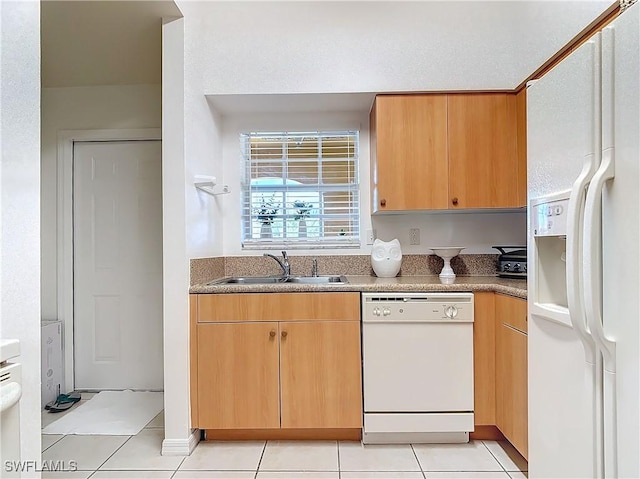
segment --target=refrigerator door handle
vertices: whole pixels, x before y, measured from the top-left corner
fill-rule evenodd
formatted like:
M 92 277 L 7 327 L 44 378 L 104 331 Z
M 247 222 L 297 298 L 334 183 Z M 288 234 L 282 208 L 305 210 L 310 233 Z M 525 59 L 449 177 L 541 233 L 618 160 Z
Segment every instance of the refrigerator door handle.
M 585 253 L 584 284 L 589 294 L 585 294 L 585 309 L 589 328 L 596 344 L 602 354 L 604 374 L 603 382 L 602 415 L 604 442 L 604 477 L 614 479 L 618 477 L 617 470 L 617 426 L 616 397 L 616 342 L 606 337 L 603 325 L 603 316 L 601 307 L 602 287 L 602 222 L 601 218 L 602 210 L 602 192 L 605 184 L 614 177 L 614 148 L 609 148 L 602 152 L 602 162 L 592 181 L 588 191 L 585 206 L 585 227 L 584 249 Z
M 569 315 L 572 327 L 582 342 L 585 353 L 585 360 L 590 364 L 596 364 L 596 349 L 594 341 L 587 327 L 584 304 L 584 292 L 582 278 L 583 250 L 582 246 L 583 234 L 584 209 L 587 187 L 597 168 L 596 157 L 593 153 L 585 157 L 582 170 L 573 185 L 569 200 L 567 215 L 567 224 L 566 263 L 567 273 L 566 280 Z
M 601 33 L 602 49 L 601 63 L 602 81 L 602 147 L 602 162 L 592 181 L 593 189 L 588 192 L 585 207 L 585 266 L 584 270 L 585 284 L 591 294 L 586 304 L 587 320 L 596 344 L 602 353 L 604 374 L 603 375 L 602 418 L 604 445 L 604 477 L 614 479 L 618 477 L 617 462 L 617 403 L 616 380 L 616 341 L 608 338 L 604 329 L 602 304 L 603 284 L 602 261 L 602 213 L 603 191 L 606 183 L 615 177 L 614 124 L 614 26 L 607 26 Z

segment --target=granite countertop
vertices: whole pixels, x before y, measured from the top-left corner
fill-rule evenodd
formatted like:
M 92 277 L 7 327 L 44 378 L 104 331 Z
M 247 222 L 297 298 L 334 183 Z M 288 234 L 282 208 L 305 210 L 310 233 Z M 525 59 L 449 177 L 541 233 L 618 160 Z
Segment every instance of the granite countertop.
M 523 299 L 527 299 L 527 280 L 506 279 L 495 276 L 457 276 L 454 284 L 442 284 L 438 276 L 403 276 L 392 278 L 381 278 L 369 276 L 346 275 L 349 283 L 340 285 L 332 284 L 277 284 L 245 285 L 234 284 L 228 285 L 209 285 L 202 283 L 191 286 L 189 292 L 193 294 L 204 294 L 285 292 L 353 291 L 358 292 L 393 292 L 468 291 L 474 292 L 483 291 L 489 291 L 506 294 Z

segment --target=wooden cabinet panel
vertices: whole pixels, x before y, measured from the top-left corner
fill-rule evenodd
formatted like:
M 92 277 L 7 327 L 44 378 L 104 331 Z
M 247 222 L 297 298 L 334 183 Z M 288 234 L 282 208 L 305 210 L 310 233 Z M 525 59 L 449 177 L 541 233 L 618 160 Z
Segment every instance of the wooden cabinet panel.
M 498 326 L 497 345 L 497 366 L 496 423 L 499 429 L 524 458 L 528 458 L 528 441 L 527 437 L 528 431 L 528 405 L 527 396 L 528 392 L 527 379 L 527 336 L 523 333 L 503 324 Z
M 527 348 L 526 322 L 527 301 L 499 294 L 496 294 L 496 424 L 504 435 L 526 459 L 528 454 L 528 411 Z
M 265 323 L 223 324 L 199 324 L 197 335 L 198 360 L 197 381 L 198 427 L 212 429 L 280 428 L 279 387 L 279 362 L 278 323 Z
M 449 175 L 449 184 L 450 208 L 503 208 L 519 206 L 518 195 L 517 141 L 516 103 L 515 94 L 499 93 L 448 94 Z
M 476 425 L 494 426 L 496 422 L 495 414 L 496 410 L 495 345 L 496 336 L 495 331 L 495 311 L 494 300 L 495 294 L 491 292 L 479 292 L 474 294 L 474 416 Z
M 448 204 L 447 111 L 447 96 L 443 94 L 431 94 L 429 95 L 387 95 L 377 96 L 372 110 L 370 130 L 371 134 L 372 174 L 372 212 L 433 209 L 446 209 Z
M 360 428 L 362 424 L 362 403 L 360 333 L 360 322 L 286 322 L 280 323 L 282 428 Z
M 517 183 L 518 187 L 518 206 L 527 207 L 527 136 L 526 113 L 526 87 L 516 94 L 517 133 L 517 146 L 518 168 L 518 179 Z
M 197 295 L 191 294 L 189 298 L 190 311 L 189 326 L 190 342 L 189 340 L 190 362 L 190 407 L 191 427 L 197 427 L 198 421 L 198 413 L 199 409 L 198 404 L 198 379 L 197 381 L 198 367 L 197 328 Z
M 496 308 L 496 316 L 499 323 L 504 323 L 527 334 L 527 326 L 528 322 L 527 317 L 527 301 L 525 300 L 502 294 L 495 294 Z
M 316 320 L 351 321 L 360 319 L 360 313 L 359 292 L 350 292 L 324 293 L 317 293 L 263 293 L 221 294 L 198 295 L 198 322 L 205 322 L 279 321 Z

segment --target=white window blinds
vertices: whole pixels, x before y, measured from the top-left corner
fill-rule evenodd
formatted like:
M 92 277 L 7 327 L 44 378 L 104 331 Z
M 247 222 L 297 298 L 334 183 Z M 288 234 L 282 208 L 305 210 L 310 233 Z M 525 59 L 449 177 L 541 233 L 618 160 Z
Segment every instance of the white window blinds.
M 359 135 L 357 131 L 311 132 L 253 132 L 240 134 L 242 156 L 245 168 L 242 192 L 242 239 L 244 248 L 295 247 L 359 247 L 359 186 L 358 171 Z

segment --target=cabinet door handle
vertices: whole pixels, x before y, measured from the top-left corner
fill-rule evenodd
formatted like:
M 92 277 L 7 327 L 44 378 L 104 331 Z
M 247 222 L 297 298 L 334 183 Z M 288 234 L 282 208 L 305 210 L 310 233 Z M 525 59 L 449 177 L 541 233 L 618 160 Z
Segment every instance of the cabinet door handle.
M 386 199 L 381 199 L 380 201 L 380 205 L 383 207 L 386 206 Z
M 276 332 L 275 330 L 271 330 L 269 334 L 270 338 L 274 338 L 276 336 Z
M 458 197 L 453 197 L 452 200 L 452 204 L 454 205 L 458 205 Z
M 289 333 L 285 330 L 284 329 L 281 333 L 282 338 L 286 338 L 288 334 Z

